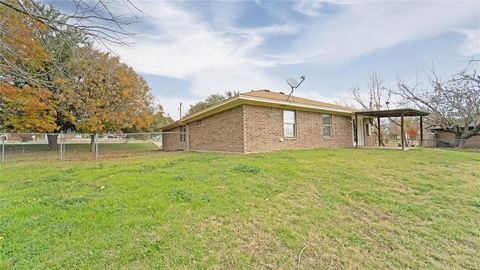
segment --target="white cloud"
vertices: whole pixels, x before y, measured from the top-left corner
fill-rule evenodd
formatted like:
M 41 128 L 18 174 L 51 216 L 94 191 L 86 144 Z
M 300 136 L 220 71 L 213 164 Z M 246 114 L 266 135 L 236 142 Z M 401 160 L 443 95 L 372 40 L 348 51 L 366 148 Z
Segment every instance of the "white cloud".
M 143 35 L 136 37 L 135 44 L 128 48 L 122 47 L 115 48 L 116 52 L 129 64 L 142 73 L 172 77 L 189 81 L 192 89 L 186 89 L 192 94 L 190 100 L 182 99 L 186 105 L 210 94 L 228 90 L 246 90 L 264 88 L 288 91 L 283 77 L 274 76 L 269 72 L 271 67 L 309 62 L 332 63 L 350 60 L 365 54 L 407 42 L 430 38 L 449 31 L 460 31 L 467 37 L 460 50 L 465 54 L 471 55 L 480 52 L 479 37 L 479 30 L 468 30 L 464 24 L 480 16 L 480 2 L 404 2 L 316 1 L 311 0 L 292 4 L 292 10 L 313 17 L 303 25 L 286 16 L 268 26 L 247 28 L 238 26 L 235 22 L 245 10 L 238 7 L 238 3 L 232 8 L 213 7 L 211 18 L 202 11 L 182 8 L 177 2 L 139 2 L 139 7 L 150 15 L 144 19 L 149 28 Z M 269 50 L 259 50 L 269 37 L 298 33 L 299 38 L 292 45 L 290 40 L 276 46 L 283 48 L 282 53 L 270 54 Z M 159 96 L 167 111 L 175 115 L 181 99 Z M 345 4 L 333 14 L 321 13 L 326 2 L 330 4 Z M 324 97 L 315 95 L 317 85 L 310 88 L 305 87 L 305 93 L 300 92 L 303 96 L 328 100 Z M 324 15 L 320 21 L 314 17 L 321 14 Z M 300 73 L 292 69 L 293 74 Z
M 301 0 L 296 2 L 293 6 L 293 10 L 299 13 L 303 14 L 307 16 L 314 17 L 320 15 L 322 7 L 323 7 L 328 4 L 352 4 L 357 3 L 361 0 Z
M 324 2 L 325 1 L 307 0 L 301 0 L 296 3 L 293 7 L 295 11 L 305 15 L 313 17 L 314 16 L 318 16 L 319 14 L 319 10 Z
M 463 44 L 459 47 L 460 53 L 461 53 L 468 56 L 472 56 L 480 54 L 480 28 L 472 30 L 470 29 L 465 29 L 459 30 L 459 32 L 465 35 L 465 40 Z
M 191 82 L 193 94 L 199 97 L 205 97 L 213 91 L 221 91 L 229 89 L 237 89 L 269 87 L 275 86 L 274 80 L 262 68 L 273 64 L 269 61 L 254 57 L 252 51 L 259 47 L 268 35 L 291 33 L 297 31 L 293 25 L 273 25 L 255 28 L 237 28 L 222 20 L 223 29 L 215 29 L 192 12 L 188 12 L 170 3 L 160 2 L 149 2 L 148 7 L 150 16 L 146 18 L 149 25 L 156 29 L 149 29 L 160 34 L 156 35 L 143 35 L 137 38 L 137 42 L 129 48 L 119 47 L 114 50 L 139 72 L 185 79 Z
M 427 39 L 447 31 L 453 31 L 469 20 L 478 19 L 480 15 L 480 2 L 470 2 L 359 2 L 346 6 L 342 11 L 326 20 L 322 20 L 312 24 L 299 41 L 293 51 L 287 53 L 279 58 L 286 62 L 313 61 L 326 62 L 345 61 L 376 50 L 393 46 L 412 40 Z

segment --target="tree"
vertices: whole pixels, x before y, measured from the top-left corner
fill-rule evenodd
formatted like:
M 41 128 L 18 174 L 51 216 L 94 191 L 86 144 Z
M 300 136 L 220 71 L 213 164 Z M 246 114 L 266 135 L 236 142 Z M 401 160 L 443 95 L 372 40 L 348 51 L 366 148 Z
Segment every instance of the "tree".
M 225 94 L 213 94 L 209 96 L 206 100 L 198 102 L 195 104 L 190 106 L 189 110 L 186 115 L 187 116 L 192 115 L 200 111 L 208 108 L 221 102 L 233 97 L 238 94 L 239 94 L 239 92 L 231 91 L 226 91 Z
M 0 4 L 0 75 L 7 79 L 15 85 L 20 87 L 26 84 L 33 86 L 42 87 L 46 85 L 38 84 L 39 78 L 45 73 L 44 64 L 49 61 L 49 56 L 47 51 L 43 45 L 41 37 L 47 32 L 46 26 L 41 24 L 35 24 L 32 19 L 17 12 L 13 12 Z
M 67 68 L 68 60 L 73 56 L 75 49 L 85 42 L 84 34 L 73 30 L 67 27 L 62 28 L 62 34 L 55 30 L 23 13 L 10 9 L 4 5 L 0 5 L 0 42 L 0 76 L 17 88 L 24 88 L 28 86 L 33 89 L 50 90 L 49 101 L 49 110 L 54 112 L 56 125 L 50 127 L 56 130 L 44 130 L 48 132 L 57 132 L 61 130 L 73 129 L 73 116 L 71 103 L 75 100 L 69 98 L 71 94 L 71 89 L 65 87 L 59 88 L 57 81 L 71 80 Z M 39 3 L 36 8 L 46 18 L 53 20 L 62 20 L 62 14 L 53 8 Z M 57 134 L 48 134 L 48 149 L 56 148 L 57 140 Z M 33 4 L 27 1 L 23 5 L 27 7 Z
M 153 121 L 151 104 L 152 98 L 148 84 L 132 68 L 120 62 L 118 57 L 113 57 L 108 53 L 103 53 L 95 50 L 90 46 L 78 49 L 78 57 L 71 60 L 72 71 L 77 79 L 72 85 L 65 86 L 74 90 L 70 98 L 77 100 L 74 105 L 75 119 L 75 126 L 78 131 L 85 132 L 92 134 L 92 146 L 95 133 L 113 132 L 125 129 L 147 130 Z
M 410 127 L 407 131 L 407 133 L 410 139 L 416 139 L 418 134 L 417 129 L 413 127 Z
M 364 110 L 371 111 L 375 110 L 388 109 L 388 105 L 390 102 L 392 95 L 392 91 L 386 87 L 384 79 L 379 73 L 373 72 L 367 77 L 367 89 L 364 91 L 357 87 L 352 89 L 352 96 L 354 101 Z M 374 133 L 378 138 L 378 132 L 384 132 L 381 130 L 387 130 L 388 128 L 387 123 L 385 123 L 379 127 L 377 123 L 374 123 L 375 128 Z M 395 123 L 391 118 L 389 123 Z M 384 146 L 383 141 L 378 143 Z
M 130 35 L 124 27 L 130 24 L 129 17 L 116 16 L 111 10 L 111 4 L 118 5 L 118 2 L 71 0 L 76 11 L 72 14 L 65 14 L 48 5 L 31 0 L 0 0 L 0 81 L 5 98 L 0 99 L 0 125 L 8 124 L 11 131 L 22 131 L 21 126 L 26 126 L 39 131 L 54 132 L 72 130 L 91 133 L 97 133 L 117 131 L 146 131 L 151 127 L 155 112 L 158 122 L 163 115 L 156 112 L 151 105 L 152 98 L 147 83 L 132 68 L 120 62 L 119 58 L 93 49 L 93 41 L 117 43 L 123 43 L 122 38 Z M 44 102 L 37 107 L 46 109 L 36 115 L 24 113 L 20 104 L 16 111 L 12 109 L 13 94 L 25 104 L 28 97 L 31 102 Z M 56 144 L 56 135 L 49 135 L 49 146 Z M 30 122 L 43 124 L 34 128 Z M 134 7 L 129 0 L 123 3 Z M 13 118 L 17 124 L 13 126 Z M 107 26 L 114 23 L 115 27 Z M 53 116 L 54 122 L 50 124 Z
M 380 110 L 386 107 L 388 102 L 389 103 L 392 95 L 392 91 L 386 87 L 384 79 L 379 73 L 373 72 L 367 77 L 366 85 L 367 83 L 367 87 L 366 91 L 363 91 L 359 88 L 353 88 L 352 91 L 353 100 L 362 107 L 362 109 L 371 111 L 374 110 Z
M 110 1 L 102 0 L 85 1 L 81 0 L 70 0 L 71 11 L 60 16 L 50 16 L 55 9 L 51 6 L 35 0 L 0 0 L 0 6 L 5 10 L 12 11 L 29 18 L 31 27 L 43 26 L 55 31 L 60 35 L 64 35 L 68 31 L 73 30 L 77 32 L 84 32 L 90 41 L 95 41 L 103 45 L 114 44 L 118 44 L 125 45 L 125 39 L 135 34 L 128 30 L 129 25 L 135 24 L 138 20 L 137 14 L 143 12 L 129 0 Z M 117 13 L 120 9 L 123 13 L 121 14 Z
M 152 123 L 150 127 L 150 131 L 155 132 L 159 131 L 162 127 L 174 122 L 174 121 L 169 115 L 164 113 L 164 110 L 162 105 L 157 105 L 156 109 L 154 110 L 153 119 Z
M 402 96 L 406 102 L 411 103 L 421 109 L 432 113 L 426 118 L 426 123 L 431 126 L 436 126 L 454 133 L 456 140 L 456 147 L 463 147 L 466 140 L 476 135 L 480 132 L 480 76 L 477 72 L 477 68 L 479 61 L 472 60 L 463 70 L 452 76 L 447 80 L 441 80 L 433 68 L 429 77 L 429 88 L 425 89 L 419 89 L 419 84 L 411 85 L 404 81 L 399 79 L 398 84 L 398 94 Z
M 9 131 L 30 132 L 43 132 L 50 131 L 56 128 L 55 119 L 55 112 L 50 108 L 51 100 L 51 95 L 48 90 L 39 88 L 37 89 L 27 86 L 23 88 L 18 88 L 6 82 L 0 82 L 0 102 L 2 105 L 2 112 L 1 123 L 2 129 Z

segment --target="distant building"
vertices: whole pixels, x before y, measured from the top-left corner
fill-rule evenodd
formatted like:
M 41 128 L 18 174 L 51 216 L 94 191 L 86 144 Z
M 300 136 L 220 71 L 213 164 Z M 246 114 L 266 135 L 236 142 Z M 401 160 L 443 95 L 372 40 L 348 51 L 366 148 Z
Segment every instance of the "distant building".
M 438 128 L 431 128 L 430 130 L 433 134 L 432 136 L 436 147 L 452 147 L 456 146 L 456 143 L 455 134 L 451 131 L 441 128 L 436 127 Z M 480 133 L 470 138 L 465 142 L 464 147 L 469 148 L 480 148 Z

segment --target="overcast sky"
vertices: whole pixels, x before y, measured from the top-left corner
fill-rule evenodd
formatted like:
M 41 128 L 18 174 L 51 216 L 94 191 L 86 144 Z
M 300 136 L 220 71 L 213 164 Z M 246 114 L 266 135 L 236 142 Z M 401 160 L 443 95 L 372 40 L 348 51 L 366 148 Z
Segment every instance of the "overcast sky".
M 136 1 L 136 5 L 144 11 L 141 23 L 136 26 L 137 35 L 130 47 L 113 48 L 117 54 L 146 78 L 157 99 L 174 118 L 178 118 L 178 103 L 183 102 L 186 106 L 202 99 L 213 93 L 220 93 L 227 90 L 246 91 L 253 89 L 270 89 L 276 91 L 289 91 L 285 78 L 305 75 L 307 79 L 295 95 L 333 102 L 349 96 L 351 87 L 364 87 L 366 75 L 374 71 L 383 74 L 387 82 L 393 85 L 397 77 L 424 80 L 425 74 L 434 64 L 437 71 L 443 75 L 452 74 L 463 67 L 470 58 L 480 55 L 480 1 L 419 1 L 415 2 L 399 1 L 366 2 L 362 1 L 258 1 L 190 1 L 186 2 Z

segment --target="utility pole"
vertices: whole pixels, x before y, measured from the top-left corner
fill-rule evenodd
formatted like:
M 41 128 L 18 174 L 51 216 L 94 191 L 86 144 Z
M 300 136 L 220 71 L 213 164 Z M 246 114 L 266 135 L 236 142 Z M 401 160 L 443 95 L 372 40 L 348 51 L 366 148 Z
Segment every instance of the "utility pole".
M 179 107 L 179 115 L 180 113 L 179 117 L 180 116 L 179 118 L 181 121 L 182 117 L 182 102 L 180 102 Z

